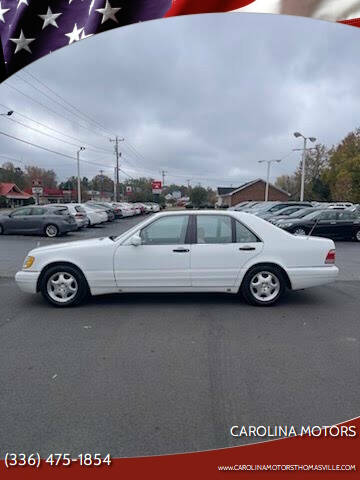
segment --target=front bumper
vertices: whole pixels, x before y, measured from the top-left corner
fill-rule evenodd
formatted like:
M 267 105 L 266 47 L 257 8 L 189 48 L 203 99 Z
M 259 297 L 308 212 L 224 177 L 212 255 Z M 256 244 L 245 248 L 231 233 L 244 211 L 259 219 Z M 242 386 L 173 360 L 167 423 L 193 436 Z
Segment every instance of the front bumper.
M 25 271 L 21 271 L 17 272 L 15 276 L 15 280 L 19 288 L 23 291 L 27 293 L 37 293 L 37 284 L 40 273 L 41 272 Z

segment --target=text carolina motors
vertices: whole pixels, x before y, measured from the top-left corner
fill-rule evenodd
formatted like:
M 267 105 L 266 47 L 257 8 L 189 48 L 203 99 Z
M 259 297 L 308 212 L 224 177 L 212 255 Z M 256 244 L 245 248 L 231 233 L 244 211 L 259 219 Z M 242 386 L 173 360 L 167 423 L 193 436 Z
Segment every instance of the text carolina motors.
M 350 426 L 343 425 L 321 426 L 317 425 L 313 426 L 309 425 L 305 426 L 296 427 L 292 425 L 288 426 L 288 425 L 262 425 L 254 426 L 256 425 L 241 426 L 235 425 L 230 428 L 230 433 L 232 437 L 278 437 L 303 436 L 311 436 L 318 437 L 322 436 L 341 437 L 357 437 L 356 426 L 354 425 L 348 425 Z

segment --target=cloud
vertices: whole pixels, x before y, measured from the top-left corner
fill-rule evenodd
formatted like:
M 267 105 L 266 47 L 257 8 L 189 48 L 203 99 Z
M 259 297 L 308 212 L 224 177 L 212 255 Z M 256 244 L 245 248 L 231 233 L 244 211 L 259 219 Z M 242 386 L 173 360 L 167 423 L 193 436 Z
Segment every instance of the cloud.
M 4 85 L 0 86 L 0 103 L 81 141 L 63 138 L 75 144 L 86 143 L 103 150 L 92 151 L 90 146 L 81 156 L 88 161 L 104 165 L 108 174 L 112 176 L 114 161 L 109 136 L 117 134 L 127 140 L 119 144 L 122 150 L 122 167 L 132 176 L 144 175 L 160 178 L 160 169 L 168 171 L 167 182 L 186 183 L 186 178 L 210 186 L 237 184 L 265 175 L 264 168 L 257 160 L 283 158 L 300 144 L 292 135 L 296 129 L 330 146 L 356 127 L 360 100 L 358 81 L 360 69 L 357 59 L 360 53 L 359 30 L 351 27 L 303 18 L 271 15 L 233 13 L 179 17 L 142 23 L 107 32 L 62 49 L 35 63 L 6 82 L 61 114 L 57 115 Z M 54 168 L 60 179 L 75 174 L 76 163 L 10 140 L 3 140 L 3 152 L 24 161 Z M 76 156 L 76 148 L 9 122 L 3 117 L 0 129 L 55 150 Z M 67 105 L 63 109 L 40 92 L 54 96 L 25 72 L 30 72 L 95 122 L 79 121 L 80 112 Z M 290 154 L 281 164 L 273 165 L 272 177 L 294 171 L 299 159 L 299 152 Z M 89 177 L 97 174 L 101 166 L 82 163 L 82 173 Z M 31 124 L 15 114 L 13 118 Z M 36 85 L 35 89 L 21 79 Z

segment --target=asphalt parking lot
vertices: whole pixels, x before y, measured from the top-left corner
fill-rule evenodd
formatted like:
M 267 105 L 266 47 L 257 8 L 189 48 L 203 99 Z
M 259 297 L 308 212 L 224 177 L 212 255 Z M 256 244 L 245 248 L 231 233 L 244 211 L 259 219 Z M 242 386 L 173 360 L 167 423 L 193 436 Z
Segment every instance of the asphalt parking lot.
M 301 424 L 328 425 L 359 415 L 360 369 L 360 245 L 352 242 L 337 242 L 337 263 L 341 270 L 340 280 L 332 285 L 288 294 L 277 307 L 264 309 L 248 306 L 236 296 L 197 294 L 140 294 L 97 297 L 81 307 L 65 310 L 53 309 L 40 298 L 20 292 L 13 281 L 13 274 L 20 268 L 27 251 L 35 246 L 76 239 L 119 234 L 142 219 L 128 218 L 106 226 L 75 233 L 59 239 L 12 236 L 0 236 L 0 328 L 2 343 L 0 351 L 0 374 L 2 381 L 0 400 L 0 457 L 8 451 L 39 452 L 43 455 L 53 452 L 108 452 L 115 456 L 137 456 L 201 450 L 237 445 L 247 440 L 236 441 L 229 436 L 229 428 L 233 425 Z

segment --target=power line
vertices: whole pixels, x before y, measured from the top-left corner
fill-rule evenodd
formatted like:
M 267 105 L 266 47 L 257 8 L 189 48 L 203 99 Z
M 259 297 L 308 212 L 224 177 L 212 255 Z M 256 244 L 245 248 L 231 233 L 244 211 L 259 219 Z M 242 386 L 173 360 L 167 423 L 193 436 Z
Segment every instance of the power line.
M 61 152 L 56 151 L 48 148 L 20 138 L 16 137 L 5 132 L 0 131 L 0 134 L 23 143 L 43 150 L 57 155 L 66 158 L 77 161 L 77 158 L 66 154 Z M 109 168 L 113 168 L 107 164 L 102 164 L 95 162 L 94 162 L 87 160 L 82 160 L 83 163 L 86 163 L 91 165 L 104 167 Z
M 72 136 L 64 133 L 45 124 L 33 119 L 32 118 L 21 113 L 19 111 L 13 110 L 13 112 L 19 116 L 40 126 L 49 130 L 76 141 L 80 144 L 85 145 L 89 151 L 89 146 L 93 149 L 105 152 L 109 154 L 113 154 L 110 150 L 90 144 L 82 140 Z M 10 109 L 9 107 L 4 105 L 0 103 L 0 106 L 8 110 Z
M 69 122 L 73 121 L 62 114 L 54 110 L 48 106 L 37 100 L 26 94 L 16 87 L 7 83 L 6 82 L 5 86 L 16 91 L 27 98 L 53 113 L 54 114 L 64 119 Z M 98 132 L 78 123 L 78 126 L 84 129 L 103 137 L 106 136 Z
M 67 101 L 67 100 L 52 89 L 51 88 L 28 71 L 27 71 L 23 73 L 25 73 L 29 76 L 31 77 L 44 87 L 54 95 L 60 99 L 66 104 L 82 115 L 84 117 L 99 127 L 106 132 L 110 134 L 110 132 L 97 121 L 93 119 L 71 103 Z

